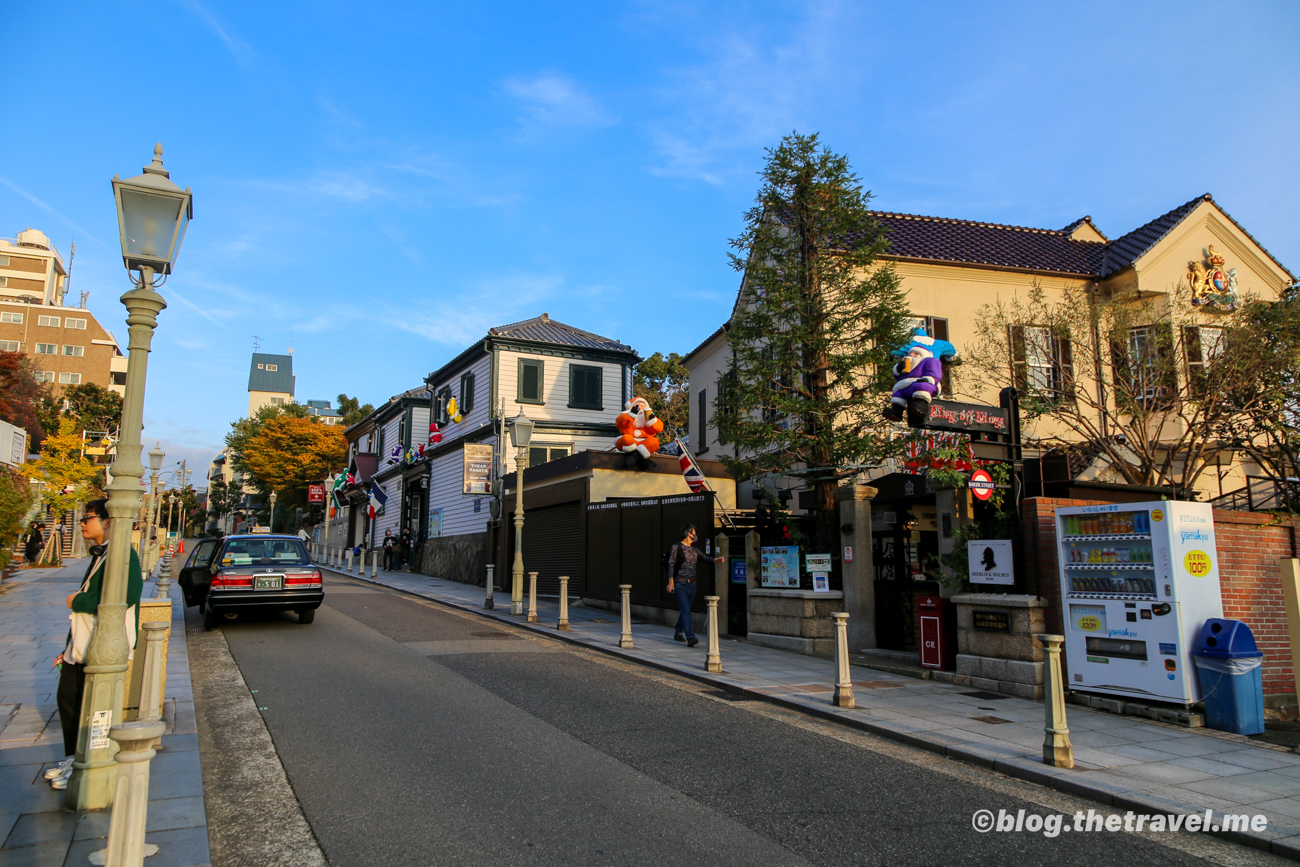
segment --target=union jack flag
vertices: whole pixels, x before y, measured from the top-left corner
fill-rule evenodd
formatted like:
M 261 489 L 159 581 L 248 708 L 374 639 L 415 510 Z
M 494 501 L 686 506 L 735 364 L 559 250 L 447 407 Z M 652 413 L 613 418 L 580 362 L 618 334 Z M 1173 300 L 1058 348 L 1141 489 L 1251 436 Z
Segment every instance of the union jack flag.
M 700 493 L 711 490 L 704 474 L 695 462 L 685 446 L 679 446 L 680 454 L 678 459 L 682 474 L 688 486 L 693 493 Z

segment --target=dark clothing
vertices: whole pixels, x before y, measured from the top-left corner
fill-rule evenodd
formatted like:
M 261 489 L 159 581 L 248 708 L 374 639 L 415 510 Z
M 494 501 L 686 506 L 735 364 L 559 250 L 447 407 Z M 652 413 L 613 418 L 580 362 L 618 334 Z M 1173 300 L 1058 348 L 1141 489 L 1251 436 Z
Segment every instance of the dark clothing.
M 679 616 L 675 628 L 675 635 L 681 635 L 688 641 L 695 637 L 692 628 L 692 608 L 696 594 L 697 584 L 693 580 L 679 580 L 674 586 L 674 591 L 679 607 Z
M 34 563 L 40 554 L 44 544 L 43 532 L 39 529 L 33 529 L 27 537 L 24 548 L 24 557 L 28 563 Z
M 410 555 L 412 546 L 410 529 L 403 530 L 400 538 L 399 545 L 400 565 L 405 566 L 410 562 Z
M 695 547 L 677 543 L 671 550 L 669 560 L 669 578 L 678 581 L 695 581 L 697 576 L 698 561 L 702 557 L 709 559 L 710 555 Z
M 76 751 L 79 729 L 81 706 L 85 682 L 85 665 L 65 661 L 61 667 L 56 696 L 57 706 L 60 719 L 66 756 L 74 755 Z

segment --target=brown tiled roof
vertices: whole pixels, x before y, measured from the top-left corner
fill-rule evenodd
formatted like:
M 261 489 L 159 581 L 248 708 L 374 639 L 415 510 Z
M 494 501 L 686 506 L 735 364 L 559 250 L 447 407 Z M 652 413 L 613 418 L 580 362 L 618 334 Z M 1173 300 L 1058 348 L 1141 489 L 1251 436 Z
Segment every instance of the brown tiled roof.
M 1071 239 L 1066 231 L 1005 225 L 936 217 L 872 211 L 872 216 L 881 224 L 889 241 L 887 257 L 939 261 L 1088 276 L 1096 274 L 1101 264 L 1105 244 Z
M 550 318 L 548 314 L 544 313 L 541 316 L 515 323 L 489 329 L 489 336 L 504 337 L 535 342 L 546 343 L 635 354 L 635 350 L 617 340 L 607 338 L 566 325 Z

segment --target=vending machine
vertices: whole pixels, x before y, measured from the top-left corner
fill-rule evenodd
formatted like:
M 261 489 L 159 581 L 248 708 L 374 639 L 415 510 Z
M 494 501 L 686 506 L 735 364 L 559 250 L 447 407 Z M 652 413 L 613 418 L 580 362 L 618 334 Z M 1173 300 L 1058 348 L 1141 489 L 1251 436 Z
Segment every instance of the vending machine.
M 1075 690 L 1155 700 L 1190 705 L 1200 699 L 1197 675 L 1190 654 L 1193 641 L 1205 619 L 1223 617 L 1212 509 L 1208 504 L 1172 501 L 1059 508 L 1056 513 L 1069 686 Z

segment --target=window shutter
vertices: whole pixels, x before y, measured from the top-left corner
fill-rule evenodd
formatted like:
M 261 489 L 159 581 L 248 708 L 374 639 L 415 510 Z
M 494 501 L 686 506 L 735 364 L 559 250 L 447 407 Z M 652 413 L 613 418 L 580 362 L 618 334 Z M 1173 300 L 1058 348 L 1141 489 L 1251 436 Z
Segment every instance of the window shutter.
M 698 432 L 698 441 L 695 445 L 696 454 L 708 452 L 708 405 L 706 395 L 706 389 L 701 389 L 697 396 Z
M 928 334 L 937 340 L 950 341 L 949 334 L 948 319 L 940 317 L 927 317 L 926 321 Z M 952 372 L 949 365 L 944 364 L 941 386 L 942 395 L 949 397 L 952 395 Z
M 1058 376 L 1057 388 L 1060 400 L 1072 403 L 1076 401 L 1071 339 L 1065 336 L 1059 336 L 1055 341 L 1055 360 Z
M 1129 354 L 1129 347 L 1119 340 L 1112 338 L 1110 342 L 1112 373 L 1112 390 L 1114 394 L 1117 407 L 1124 411 L 1130 411 L 1134 405 L 1136 396 L 1132 370 L 1132 364 Z
M 460 398 L 458 402 L 458 408 L 462 414 L 466 415 L 473 409 L 474 399 L 475 376 L 471 372 L 463 375 L 461 379 Z
M 1027 393 L 1028 377 L 1024 326 L 1018 325 L 1008 325 L 1008 335 L 1010 351 L 1010 361 L 1012 380 L 1015 388 L 1023 394 Z
M 519 363 L 518 400 L 533 402 L 540 402 L 542 398 L 541 388 L 542 370 L 542 362 L 535 360 L 520 359 Z
M 1201 346 L 1200 329 L 1195 326 L 1182 326 L 1182 333 L 1186 369 L 1186 373 L 1190 394 L 1200 397 L 1205 391 L 1205 370 L 1203 364 L 1204 359 Z

